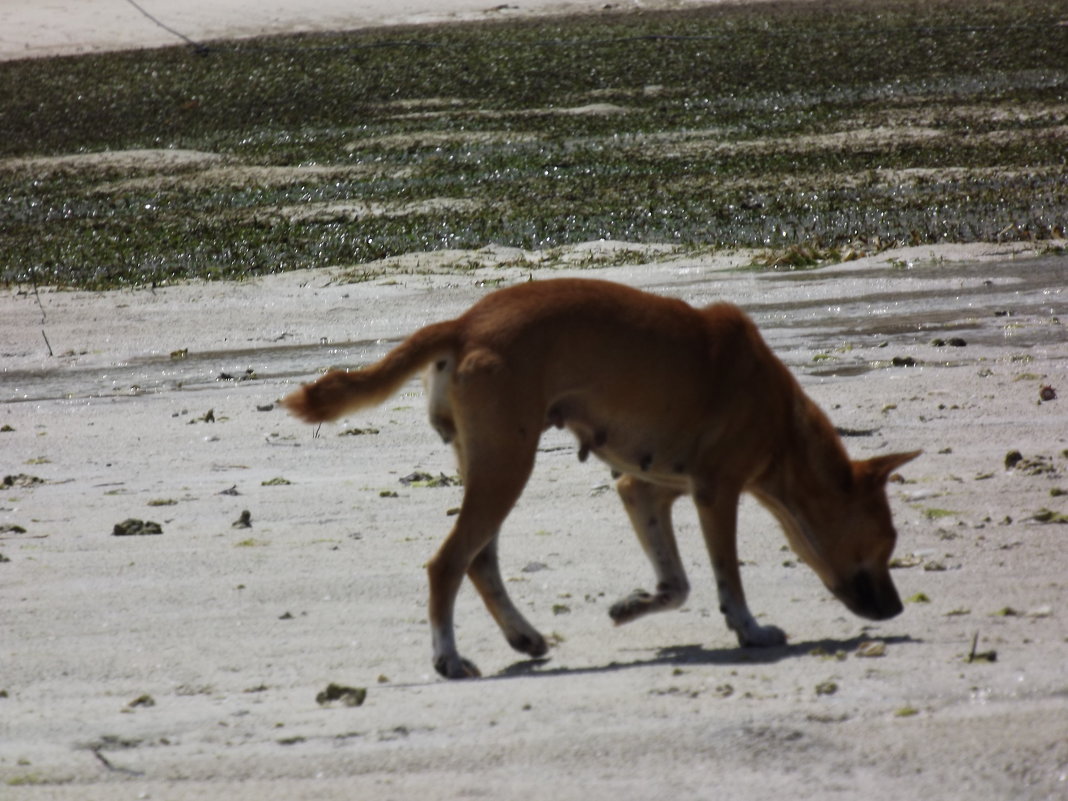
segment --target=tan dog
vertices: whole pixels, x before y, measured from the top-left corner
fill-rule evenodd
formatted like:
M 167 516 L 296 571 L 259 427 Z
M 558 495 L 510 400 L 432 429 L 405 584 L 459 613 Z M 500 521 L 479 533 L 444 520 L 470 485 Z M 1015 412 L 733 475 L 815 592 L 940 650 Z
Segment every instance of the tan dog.
M 282 400 L 291 413 L 308 422 L 327 421 L 388 398 L 418 369 L 429 365 L 427 380 L 431 423 L 455 447 L 465 490 L 457 523 L 428 565 L 434 667 L 446 678 L 478 677 L 478 669 L 456 651 L 453 629 L 454 600 L 466 572 L 512 647 L 535 658 L 546 654 L 547 642 L 513 605 L 500 574 L 497 555 L 497 532 L 530 477 L 541 432 L 551 426 L 568 428 L 578 439 L 580 460 L 591 452 L 621 474 L 617 489 L 658 580 L 654 593 L 636 592 L 612 605 L 610 615 L 617 624 L 683 604 L 689 588 L 671 525 L 671 505 L 682 494 L 692 494 L 714 570 L 721 610 L 742 646 L 767 646 L 785 643 L 781 629 L 757 624 L 745 602 L 736 549 L 736 513 L 741 492 L 752 492 L 779 520 L 794 551 L 813 568 L 833 594 L 858 616 L 881 621 L 903 611 L 887 567 L 897 538 L 884 488 L 888 475 L 920 452 L 892 454 L 852 463 L 830 422 L 766 345 L 751 320 L 729 303 L 695 309 L 685 303 L 602 281 L 562 279 L 528 283 L 490 293 L 459 318 L 421 328 L 376 364 L 355 372 L 332 371 Z

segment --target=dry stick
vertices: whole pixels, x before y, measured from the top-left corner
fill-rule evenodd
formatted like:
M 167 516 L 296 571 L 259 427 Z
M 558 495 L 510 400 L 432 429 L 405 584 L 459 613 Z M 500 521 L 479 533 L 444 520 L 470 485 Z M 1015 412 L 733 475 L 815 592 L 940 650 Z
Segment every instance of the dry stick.
M 38 287 L 36 279 L 36 269 L 32 273 L 33 288 L 36 301 L 42 313 L 42 317 L 41 324 L 43 325 L 46 320 L 46 313 L 39 296 Z
M 973 663 L 976 657 L 977 646 L 979 635 L 978 630 L 974 635 L 972 640 L 971 649 L 967 659 L 967 663 Z
M 990 650 L 982 652 L 977 652 L 977 646 L 979 638 L 978 630 L 973 637 L 971 649 L 966 661 L 970 664 L 978 661 L 989 662 L 993 662 L 997 660 L 997 654 L 996 650 Z
M 115 765 L 108 760 L 101 752 L 99 748 L 89 748 L 94 755 L 108 770 L 133 776 L 144 776 L 143 772 Z
M 40 299 L 36 278 L 36 270 L 34 270 L 32 274 L 33 286 L 35 298 L 42 314 L 41 325 L 43 326 L 46 320 L 46 312 Z M 42 327 L 41 332 L 47 346 L 50 357 L 54 356 L 50 343 L 43 327 Z

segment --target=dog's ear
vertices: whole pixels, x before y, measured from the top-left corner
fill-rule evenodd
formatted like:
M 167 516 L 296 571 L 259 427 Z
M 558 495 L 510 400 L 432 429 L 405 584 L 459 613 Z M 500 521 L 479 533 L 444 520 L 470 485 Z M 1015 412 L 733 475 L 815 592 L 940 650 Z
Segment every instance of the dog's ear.
M 922 450 L 887 454 L 855 463 L 854 471 L 858 484 L 866 484 L 872 486 L 883 486 L 892 472 L 922 454 Z

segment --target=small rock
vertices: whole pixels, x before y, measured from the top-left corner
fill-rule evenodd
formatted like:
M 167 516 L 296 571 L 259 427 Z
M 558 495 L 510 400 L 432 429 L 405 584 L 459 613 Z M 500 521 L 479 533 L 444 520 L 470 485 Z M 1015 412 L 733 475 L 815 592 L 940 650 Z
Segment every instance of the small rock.
M 248 510 L 243 510 L 237 520 L 232 523 L 232 528 L 246 529 L 252 527 L 250 511 Z

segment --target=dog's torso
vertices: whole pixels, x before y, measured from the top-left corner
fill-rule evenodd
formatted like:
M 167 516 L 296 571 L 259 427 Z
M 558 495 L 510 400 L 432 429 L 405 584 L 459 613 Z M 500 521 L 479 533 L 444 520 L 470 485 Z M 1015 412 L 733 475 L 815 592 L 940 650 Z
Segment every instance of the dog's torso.
M 431 366 L 426 374 L 432 421 L 444 438 L 452 440 L 455 427 L 452 405 L 464 394 L 464 385 L 492 376 L 496 384 L 523 387 L 523 407 L 540 418 L 540 430 L 553 426 L 570 430 L 578 438 L 580 459 L 592 453 L 620 473 L 641 475 L 642 479 L 687 492 L 692 473 L 706 471 L 709 462 L 721 462 L 720 453 L 733 447 L 739 428 L 746 428 L 744 452 L 730 453 L 730 470 L 746 474 L 743 483 L 770 457 L 771 443 L 779 435 L 786 405 L 794 402 L 794 380 L 770 354 L 753 323 L 731 304 L 718 304 L 702 309 L 607 282 L 583 280 L 559 280 L 498 291 L 477 304 L 457 321 L 462 332 L 457 352 Z M 493 402 L 483 392 L 474 403 Z

